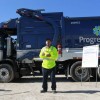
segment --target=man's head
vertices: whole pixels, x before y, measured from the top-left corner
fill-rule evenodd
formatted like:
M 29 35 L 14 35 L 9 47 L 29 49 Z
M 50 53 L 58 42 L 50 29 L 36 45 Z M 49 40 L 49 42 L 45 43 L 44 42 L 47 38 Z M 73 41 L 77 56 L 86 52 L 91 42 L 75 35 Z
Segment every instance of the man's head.
M 46 46 L 49 47 L 51 46 L 51 40 L 50 39 L 46 39 Z

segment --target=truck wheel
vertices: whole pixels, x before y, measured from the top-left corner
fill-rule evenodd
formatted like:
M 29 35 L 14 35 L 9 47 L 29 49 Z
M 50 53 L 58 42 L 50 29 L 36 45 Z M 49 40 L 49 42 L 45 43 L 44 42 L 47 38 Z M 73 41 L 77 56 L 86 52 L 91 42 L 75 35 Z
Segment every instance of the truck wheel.
M 85 68 L 82 69 L 81 67 L 81 63 L 83 62 L 80 61 L 75 62 L 71 67 L 70 72 L 70 74 L 71 76 L 74 81 L 79 81 L 77 82 L 81 81 L 81 78 L 83 82 L 87 81 L 88 80 L 90 76 L 89 75 L 89 69 Z
M 98 67 L 97 73 L 99 80 L 100 78 L 100 67 Z M 96 75 L 95 74 L 95 76 L 96 76 Z
M 14 78 L 14 71 L 11 65 L 7 64 L 1 64 L 0 67 L 0 82 L 2 82 L 6 83 L 12 81 Z

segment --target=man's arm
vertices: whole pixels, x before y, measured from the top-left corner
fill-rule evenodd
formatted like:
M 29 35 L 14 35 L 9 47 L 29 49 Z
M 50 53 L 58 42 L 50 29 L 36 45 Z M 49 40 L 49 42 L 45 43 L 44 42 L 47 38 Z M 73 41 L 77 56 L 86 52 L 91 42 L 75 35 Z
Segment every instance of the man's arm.
M 43 50 L 43 47 L 40 52 L 39 57 L 43 59 L 44 57 L 45 59 L 45 54 Z
M 58 52 L 56 48 L 54 46 L 53 48 L 53 52 L 50 58 L 51 59 L 56 61 L 58 58 Z

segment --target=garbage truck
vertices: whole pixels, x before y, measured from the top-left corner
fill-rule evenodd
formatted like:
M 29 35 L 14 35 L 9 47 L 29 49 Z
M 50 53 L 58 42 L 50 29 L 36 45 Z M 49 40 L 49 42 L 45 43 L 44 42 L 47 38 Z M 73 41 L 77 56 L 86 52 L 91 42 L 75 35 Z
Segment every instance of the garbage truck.
M 91 45 L 100 44 L 100 18 L 99 16 L 95 17 L 65 17 L 62 12 L 44 12 L 44 9 L 30 10 L 32 9 L 21 8 L 16 11 L 20 16 L 17 18 L 12 19 L 0 23 L 0 82 L 10 82 L 17 79 L 22 77 L 23 76 L 28 76 L 32 75 L 35 76 L 40 75 L 42 74 L 41 67 L 42 63 L 42 59 L 39 58 L 39 54 L 42 47 L 45 46 L 45 40 L 48 38 L 52 40 L 52 45 L 56 47 L 58 51 L 59 56 L 56 62 L 56 74 L 59 75 L 65 75 L 66 78 L 70 77 L 75 81 L 81 81 L 81 75 L 82 77 L 82 81 L 88 81 L 90 77 L 95 77 L 96 70 L 93 68 L 90 69 L 86 68 L 82 69 L 82 55 L 83 47 L 86 46 Z M 98 72 L 98 77 L 100 76 Z

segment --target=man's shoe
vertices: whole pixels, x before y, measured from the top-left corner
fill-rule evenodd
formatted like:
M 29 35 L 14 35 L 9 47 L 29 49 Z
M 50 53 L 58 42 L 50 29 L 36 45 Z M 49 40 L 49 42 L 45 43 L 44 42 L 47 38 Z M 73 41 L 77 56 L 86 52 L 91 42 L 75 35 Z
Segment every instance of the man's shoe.
M 43 93 L 47 92 L 47 90 L 42 90 L 39 92 Z
M 57 93 L 56 90 L 52 90 L 52 93 L 55 93 L 53 94 Z

